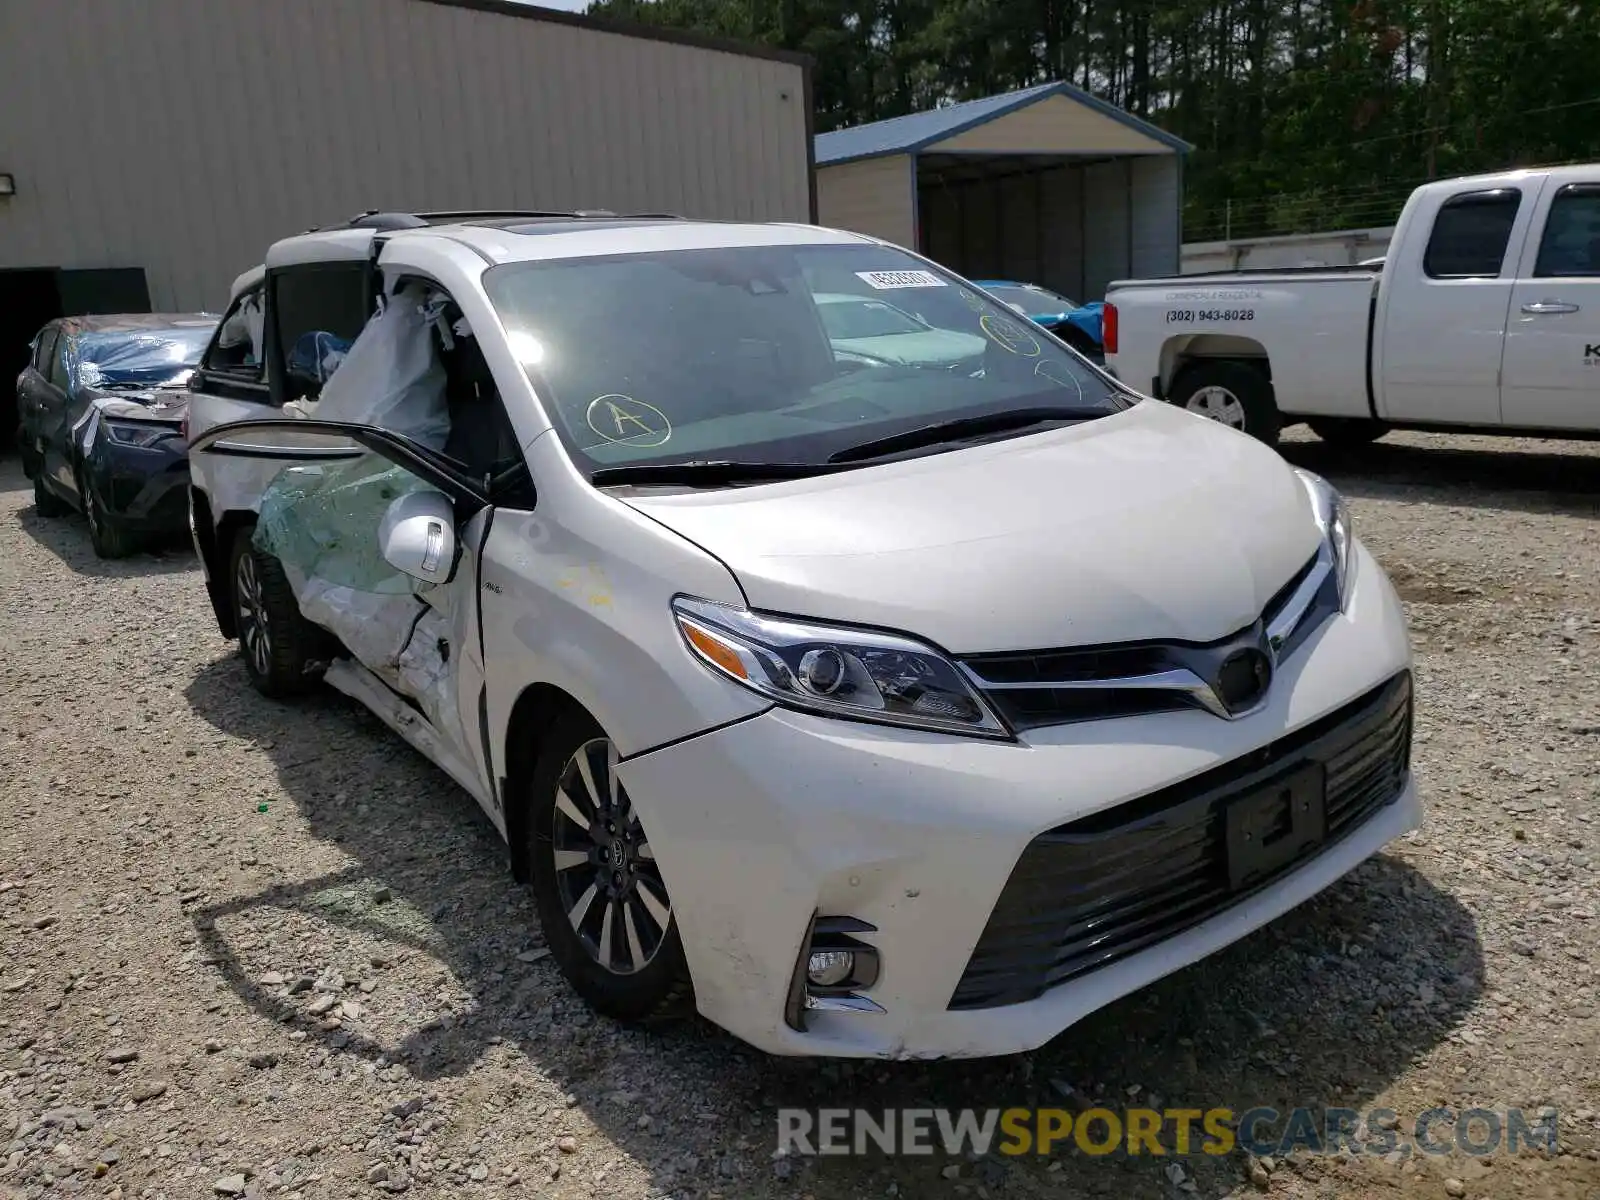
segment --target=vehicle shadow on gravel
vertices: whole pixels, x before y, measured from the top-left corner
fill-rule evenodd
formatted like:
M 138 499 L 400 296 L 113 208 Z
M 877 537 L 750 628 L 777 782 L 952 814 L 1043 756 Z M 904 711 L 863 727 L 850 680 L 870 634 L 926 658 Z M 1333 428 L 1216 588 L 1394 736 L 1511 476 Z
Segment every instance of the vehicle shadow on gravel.
M 44 518 L 31 504 L 16 515 L 17 524 L 24 533 L 79 575 L 103 578 L 124 578 L 172 574 L 194 569 L 197 561 L 191 543 L 181 535 L 150 540 L 139 552 L 122 559 L 108 560 L 99 558 L 91 546 L 87 524 L 81 514 Z
M 1289 462 L 1324 475 L 1349 496 L 1415 501 L 1424 497 L 1456 505 L 1490 509 L 1600 516 L 1600 459 L 1589 453 L 1568 453 L 1547 449 L 1548 441 L 1536 448 L 1509 438 L 1489 449 L 1459 445 L 1419 445 L 1383 442 L 1346 450 L 1318 441 L 1283 442 L 1279 448 Z
M 889 1108 L 1048 1106 L 1231 1109 L 1339 1106 L 1360 1109 L 1446 1034 L 1483 988 L 1484 966 L 1474 922 L 1462 905 L 1395 858 L 1378 856 L 1313 901 L 1229 949 L 1102 1010 L 1035 1053 L 968 1063 L 853 1063 L 769 1058 L 700 1021 L 644 1031 L 593 1018 L 544 957 L 532 903 L 509 881 L 504 846 L 472 800 L 360 708 L 329 689 L 287 706 L 257 697 L 231 656 L 202 670 L 186 690 L 191 707 L 223 733 L 252 743 L 271 760 L 280 790 L 315 838 L 336 844 L 351 865 L 307 880 L 292 862 L 263 864 L 284 880 L 248 895 L 191 911 L 206 962 L 259 1015 L 305 1033 L 303 1048 L 377 1066 L 400 1092 L 459 1076 L 509 1049 L 527 1057 L 554 1088 L 574 1094 L 588 1116 L 663 1189 L 753 1197 L 808 1192 L 819 1199 L 883 1193 L 892 1180 L 902 1197 L 947 1193 L 953 1163 L 967 1185 L 1019 1195 L 1171 1196 L 1170 1159 L 1092 1157 L 1058 1146 L 1055 1159 L 992 1154 L 976 1162 L 944 1156 L 774 1159 L 779 1106 Z M 264 957 L 249 933 L 273 910 L 303 922 L 334 931 L 335 956 L 307 962 Z M 314 979 L 338 968 L 361 1015 L 336 1027 L 313 1012 Z M 1215 1195 L 1243 1180 L 1244 1159 L 1236 1154 L 1182 1160 L 1203 1194 Z M 377 981 L 371 1000 L 353 988 L 363 974 Z M 406 968 L 391 976 L 373 958 Z

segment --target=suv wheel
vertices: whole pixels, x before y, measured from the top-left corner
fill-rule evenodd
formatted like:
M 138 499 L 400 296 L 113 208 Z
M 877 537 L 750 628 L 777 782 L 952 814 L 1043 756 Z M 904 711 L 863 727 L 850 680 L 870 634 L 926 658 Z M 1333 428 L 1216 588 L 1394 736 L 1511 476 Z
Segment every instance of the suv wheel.
M 77 477 L 85 517 L 88 525 L 91 545 L 96 555 L 103 559 L 121 559 L 139 550 L 139 540 L 132 532 L 116 522 L 105 510 L 103 503 L 97 496 L 89 477 L 80 471 Z
M 579 995 L 598 1012 L 618 1020 L 640 1020 L 676 1013 L 685 1007 L 692 992 L 682 946 L 665 883 L 625 787 L 616 776 L 616 747 L 593 721 L 582 713 L 561 718 L 552 730 L 533 778 L 528 822 L 535 903 L 552 957 Z
M 276 699 L 303 692 L 315 682 L 314 654 L 318 643 L 315 628 L 301 616 L 292 588 L 277 559 L 253 547 L 254 527 L 247 527 L 237 532 L 230 557 L 229 577 L 242 658 L 251 683 L 263 694 Z
M 1184 369 L 1172 385 L 1169 396 L 1171 403 L 1246 433 L 1269 445 L 1277 443 L 1282 421 L 1275 400 L 1272 384 L 1260 370 L 1244 362 L 1218 360 L 1197 363 Z
M 42 468 L 33 475 L 34 502 L 36 514 L 41 518 L 62 517 L 72 511 L 71 506 L 52 491 L 43 479 Z

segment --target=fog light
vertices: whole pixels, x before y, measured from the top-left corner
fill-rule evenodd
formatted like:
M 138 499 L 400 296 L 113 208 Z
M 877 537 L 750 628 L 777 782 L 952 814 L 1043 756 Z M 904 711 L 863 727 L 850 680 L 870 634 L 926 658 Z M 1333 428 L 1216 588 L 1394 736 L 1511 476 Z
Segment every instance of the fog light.
M 813 952 L 809 957 L 807 967 L 807 976 L 810 983 L 820 987 L 838 987 L 850 978 L 855 967 L 855 955 L 849 951 L 826 950 Z

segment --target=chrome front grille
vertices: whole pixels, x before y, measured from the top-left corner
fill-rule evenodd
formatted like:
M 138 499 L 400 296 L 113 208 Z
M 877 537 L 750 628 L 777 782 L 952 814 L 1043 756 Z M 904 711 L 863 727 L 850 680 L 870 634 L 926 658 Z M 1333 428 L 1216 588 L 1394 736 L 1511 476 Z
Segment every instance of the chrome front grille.
M 1078 721 L 1144 714 L 1193 707 L 1229 720 L 1250 714 L 1263 704 L 1275 669 L 1325 617 L 1338 610 L 1337 582 L 1330 553 L 1324 547 L 1269 601 L 1257 622 L 1215 642 L 1147 641 L 1075 648 L 965 656 L 959 662 L 969 678 L 1011 728 L 1018 731 Z

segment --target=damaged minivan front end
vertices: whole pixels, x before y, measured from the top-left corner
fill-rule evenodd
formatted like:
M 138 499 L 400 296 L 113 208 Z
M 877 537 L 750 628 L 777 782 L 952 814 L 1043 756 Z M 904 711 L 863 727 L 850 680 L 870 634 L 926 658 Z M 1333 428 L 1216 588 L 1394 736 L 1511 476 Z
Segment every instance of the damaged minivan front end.
M 1236 432 L 1131 393 L 1055 338 L 929 261 L 875 240 L 811 227 L 707 224 L 658 218 L 499 215 L 463 225 L 410 223 L 358 247 L 349 229 L 288 239 L 268 255 L 264 361 L 289 364 L 272 279 L 322 255 L 367 269 L 377 294 L 358 330 L 315 330 L 297 382 L 270 381 L 270 420 L 203 382 L 193 447 L 196 528 L 255 686 L 285 697 L 323 678 L 367 707 L 474 796 L 529 876 L 544 944 L 570 984 L 600 1013 L 633 1021 L 688 1005 L 769 1053 L 901 1058 L 996 1056 L 1038 1047 L 1093 1010 L 1236 941 L 1316 894 L 1422 819 L 1411 763 L 1411 654 L 1400 600 L 1331 486 Z

